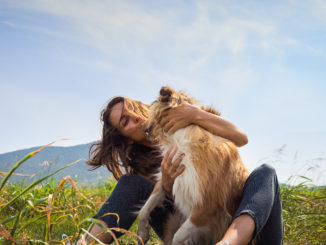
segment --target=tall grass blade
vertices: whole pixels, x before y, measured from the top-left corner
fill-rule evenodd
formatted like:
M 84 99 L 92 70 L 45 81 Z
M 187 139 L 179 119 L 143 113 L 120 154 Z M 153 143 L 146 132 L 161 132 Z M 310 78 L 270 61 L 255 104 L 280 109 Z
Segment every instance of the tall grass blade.
M 50 244 L 41 240 L 28 239 L 30 240 L 27 240 L 31 243 L 29 244 L 41 244 L 50 245 Z
M 12 237 L 9 232 L 5 229 L 1 223 L 0 224 L 0 234 L 8 240 L 9 240 L 15 244 L 17 244 L 16 242 Z
M 2 181 L 0 187 L 0 192 L 10 177 L 19 166 L 24 162 L 33 156 L 49 146 L 53 144 L 58 141 L 54 141 L 28 154 L 16 163 L 11 169 L 6 176 Z M 61 139 L 60 141 L 66 140 L 68 139 L 63 138 L 65 139 Z
M 11 236 L 14 237 L 16 230 L 18 226 L 20 220 L 22 216 L 22 209 L 17 216 L 16 220 L 15 221 L 14 226 L 11 232 Z
M 79 226 L 84 223 L 89 222 L 96 224 L 101 227 L 104 231 L 110 233 L 110 235 L 114 238 L 112 239 L 116 242 L 115 243 L 119 245 L 119 242 L 116 237 L 114 233 L 108 228 L 103 225 L 100 221 L 93 218 L 88 218 L 86 219 L 85 219 L 80 223 L 77 225 Z M 93 237 L 92 235 L 91 237 Z
M 38 199 L 38 200 L 34 202 L 34 206 L 37 206 L 41 204 L 49 198 L 46 197 L 44 198 Z M 17 217 L 18 214 L 17 214 L 15 215 L 14 215 L 8 218 L 1 223 L 4 224 L 5 224 L 13 220 Z M 25 216 L 26 215 L 34 209 L 32 208 L 25 208 L 22 212 L 22 216 Z
M 91 237 L 94 239 L 92 240 L 95 240 L 98 244 L 102 245 L 106 245 L 102 242 L 96 237 L 90 233 L 88 233 L 90 232 L 85 229 L 83 227 L 81 230 L 83 231 Z
M 28 226 L 46 217 L 46 215 L 41 215 L 43 216 L 40 216 L 34 219 L 29 221 L 30 222 L 25 223 L 22 227 L 21 225 L 20 229 L 15 233 L 18 234 L 24 229 Z
M 142 238 L 135 234 L 125 229 L 116 227 L 114 227 L 109 229 L 122 233 L 127 234 L 131 236 L 135 237 L 140 241 L 142 245 L 144 245 L 144 243 L 142 239 Z
M 63 188 L 64 184 L 64 183 L 68 181 L 80 196 L 86 200 L 86 201 L 91 202 L 91 200 L 90 200 L 85 196 L 81 193 L 77 187 L 76 183 L 74 182 L 70 176 L 67 176 L 61 179 L 58 187 L 58 191 L 59 191 Z
M 51 213 L 53 201 L 53 194 L 50 194 L 48 198 L 48 205 L 46 209 L 47 215 L 47 220 L 46 231 L 45 240 L 46 242 L 51 240 L 50 233 L 51 217 Z
M 115 215 L 117 218 L 117 224 L 119 224 L 119 219 L 120 219 L 118 214 L 116 213 L 106 213 L 101 216 L 102 217 L 110 215 Z
M 27 192 L 32 188 L 46 179 L 54 175 L 64 169 L 82 160 L 83 159 L 79 159 L 74 162 L 62 167 L 58 169 L 52 173 L 34 182 L 28 186 L 21 192 L 12 199 L 5 205 L 0 209 L 0 214 L 9 206 L 15 202 L 16 200 Z
M 11 174 L 15 176 L 30 177 L 31 178 L 35 176 L 35 174 L 25 174 L 17 173 L 13 173 Z M 0 170 L 0 175 L 7 175 L 10 173 L 5 172 L 1 172 Z
M 11 169 L 1 183 L 0 188 L 0 192 L 10 177 L 19 166 L 24 162 L 33 156 L 41 151 L 45 148 L 55 143 L 56 142 L 52 142 L 48 144 L 28 154 L 16 163 Z

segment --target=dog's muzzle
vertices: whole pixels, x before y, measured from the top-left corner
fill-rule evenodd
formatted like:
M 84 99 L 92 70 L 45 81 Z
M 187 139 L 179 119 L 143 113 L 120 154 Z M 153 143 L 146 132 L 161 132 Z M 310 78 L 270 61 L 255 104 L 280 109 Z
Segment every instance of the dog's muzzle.
M 150 127 L 146 129 L 142 128 L 142 129 L 146 135 L 146 137 L 149 141 L 150 139 L 150 134 L 153 128 L 154 128 L 154 124 L 150 125 Z

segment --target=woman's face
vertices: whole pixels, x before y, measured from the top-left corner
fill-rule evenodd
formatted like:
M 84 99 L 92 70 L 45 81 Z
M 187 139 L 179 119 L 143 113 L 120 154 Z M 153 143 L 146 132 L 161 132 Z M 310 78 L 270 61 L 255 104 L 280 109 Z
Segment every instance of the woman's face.
M 151 142 L 147 140 L 146 135 L 141 128 L 142 123 L 143 124 L 144 120 L 131 113 L 124 109 L 124 105 L 121 101 L 120 103 L 118 103 L 112 107 L 109 120 L 112 125 L 113 126 L 123 135 L 132 140 L 144 145 L 150 146 Z

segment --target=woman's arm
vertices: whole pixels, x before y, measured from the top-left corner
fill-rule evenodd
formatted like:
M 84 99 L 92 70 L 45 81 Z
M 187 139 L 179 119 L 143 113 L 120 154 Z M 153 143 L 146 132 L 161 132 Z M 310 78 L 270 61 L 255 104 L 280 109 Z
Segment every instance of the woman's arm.
M 255 223 L 253 219 L 250 215 L 246 214 L 242 214 L 234 220 L 228 229 L 226 233 L 220 242 L 215 245 L 219 245 L 227 244 L 231 245 L 244 245 L 248 244 L 251 240 L 255 229 Z
M 161 120 L 161 124 L 164 128 L 164 130 L 170 134 L 172 134 L 179 129 L 187 126 L 191 124 L 195 124 L 200 126 L 212 133 L 227 139 L 231 141 L 236 145 L 240 147 L 248 143 L 248 139 L 245 133 L 244 133 L 231 122 L 221 117 L 211 113 L 205 111 L 193 105 L 187 104 L 183 104 L 179 106 L 168 110 L 163 114 L 163 119 Z

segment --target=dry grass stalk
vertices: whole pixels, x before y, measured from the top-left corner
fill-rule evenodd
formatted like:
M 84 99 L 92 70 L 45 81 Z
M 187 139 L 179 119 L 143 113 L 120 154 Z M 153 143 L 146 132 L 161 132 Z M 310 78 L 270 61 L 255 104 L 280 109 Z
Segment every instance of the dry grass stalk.
M 16 242 L 12 237 L 9 232 L 5 229 L 1 223 L 0 224 L 0 234 L 5 237 L 5 238 L 9 240 L 15 244 L 17 244 Z

